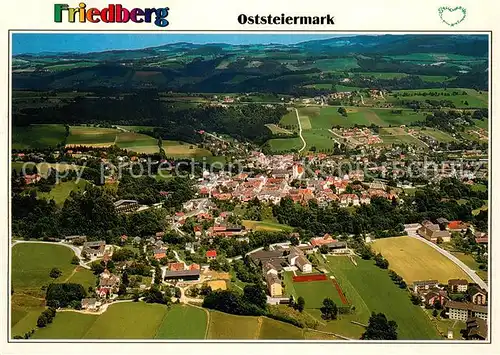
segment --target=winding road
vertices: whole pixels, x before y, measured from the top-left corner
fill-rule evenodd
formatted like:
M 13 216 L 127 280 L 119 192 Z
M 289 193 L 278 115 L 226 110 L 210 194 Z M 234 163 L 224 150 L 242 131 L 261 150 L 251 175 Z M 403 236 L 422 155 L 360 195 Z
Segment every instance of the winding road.
M 295 108 L 295 111 L 299 128 L 299 134 L 301 141 L 302 139 L 303 144 L 302 148 L 298 151 L 299 153 L 303 151 L 306 147 L 306 142 L 303 137 L 302 134 L 302 126 L 300 120 L 299 114 L 297 108 Z
M 476 283 L 483 289 L 488 290 L 488 285 L 470 268 L 456 257 L 446 250 L 443 249 L 431 242 L 421 237 L 417 236 L 409 235 L 409 237 L 419 240 L 427 244 L 452 261 L 459 267 Z

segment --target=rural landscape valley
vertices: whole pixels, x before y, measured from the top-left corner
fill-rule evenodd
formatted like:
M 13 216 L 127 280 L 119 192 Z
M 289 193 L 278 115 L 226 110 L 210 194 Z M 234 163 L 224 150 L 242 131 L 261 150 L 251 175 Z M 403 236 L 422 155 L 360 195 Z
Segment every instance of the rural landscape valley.
M 489 176 L 490 88 L 489 37 L 482 35 L 348 35 L 294 42 L 260 39 L 253 42 L 228 36 L 197 35 L 192 42 L 165 40 L 165 44 L 146 48 L 114 49 L 113 34 L 94 34 L 93 41 L 110 41 L 109 51 L 52 52 L 41 47 L 27 53 L 16 50 L 16 43 L 52 37 L 53 41 L 82 40 L 79 33 L 51 34 L 13 34 L 11 145 L 10 338 L 20 342 L 61 339 L 240 340 L 301 340 L 349 342 L 362 340 L 489 341 Z

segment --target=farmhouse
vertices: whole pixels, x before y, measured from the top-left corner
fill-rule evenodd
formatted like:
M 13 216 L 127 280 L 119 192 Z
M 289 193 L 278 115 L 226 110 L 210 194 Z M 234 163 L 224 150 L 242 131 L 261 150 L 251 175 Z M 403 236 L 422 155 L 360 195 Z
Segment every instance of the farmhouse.
M 120 282 L 120 278 L 116 275 L 112 274 L 108 269 L 106 269 L 100 274 L 99 283 L 99 293 L 105 292 L 106 293 L 112 293 L 113 290 L 118 286 Z
M 480 318 L 474 317 L 467 320 L 466 324 L 466 328 L 464 334 L 464 338 L 468 340 L 486 340 L 488 333 L 487 322 Z
M 279 297 L 283 295 L 283 292 L 281 282 L 278 276 L 272 272 L 265 275 L 269 293 L 271 297 Z
M 479 305 L 486 305 L 487 301 L 487 292 L 479 288 L 475 287 L 474 286 L 470 293 L 471 295 L 471 299 L 472 303 Z
M 97 311 L 101 304 L 101 302 L 98 302 L 96 298 L 83 298 L 81 302 L 81 308 L 84 309 L 91 311 Z
M 92 257 L 96 258 L 101 257 L 103 256 L 105 251 L 106 243 L 105 241 L 94 241 L 90 242 L 85 242 L 83 246 L 82 253 L 92 258 Z
M 439 284 L 438 280 L 425 280 L 423 281 L 415 281 L 413 284 L 413 291 L 416 293 L 423 290 L 428 290 L 432 288 L 437 288 Z
M 188 270 L 172 271 L 166 271 L 164 275 L 164 280 L 169 281 L 183 280 L 186 281 L 198 281 L 200 277 L 200 270 L 196 269 L 192 270 Z
M 138 201 L 134 200 L 119 200 L 113 203 L 117 212 L 128 212 L 135 211 L 139 206 Z
M 468 284 L 467 280 L 461 279 L 451 279 L 448 281 L 448 285 L 452 293 L 453 292 L 466 292 L 468 287 Z
M 417 232 L 420 236 L 436 244 L 440 238 L 442 242 L 450 242 L 451 238 L 450 232 L 446 230 L 441 230 L 439 224 L 434 224 L 429 221 L 424 221 L 421 228 L 418 229 Z
M 458 320 L 466 322 L 469 318 L 476 317 L 487 321 L 488 313 L 488 307 L 470 303 L 450 301 L 447 301 L 445 305 L 447 311 L 450 319 Z
M 457 221 L 452 221 L 448 223 L 447 228 L 449 231 L 454 232 L 452 231 L 459 232 L 466 232 L 470 225 L 461 221 Z

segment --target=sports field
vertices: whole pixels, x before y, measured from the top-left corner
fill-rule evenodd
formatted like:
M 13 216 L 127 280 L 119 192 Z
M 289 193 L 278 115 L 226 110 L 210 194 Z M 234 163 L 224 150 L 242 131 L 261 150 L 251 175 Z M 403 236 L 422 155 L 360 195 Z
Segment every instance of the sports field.
M 327 329 L 351 337 L 358 338 L 365 329 L 350 322 L 354 320 L 366 324 L 371 312 L 382 312 L 391 320 L 395 320 L 398 325 L 398 339 L 439 339 L 437 331 L 421 308 L 412 304 L 407 291 L 396 286 L 389 277 L 388 272 L 375 266 L 373 260 L 364 260 L 356 258 L 357 265 L 350 261 L 348 257 L 337 256 L 328 258 L 328 262 L 321 265 L 334 275 L 349 301 L 355 308 L 354 313 L 349 315 L 341 315 L 337 321 L 328 322 L 324 327 L 320 327 L 319 330 Z M 312 315 L 319 316 L 318 310 L 316 314 L 311 310 Z
M 389 267 L 399 274 L 408 283 L 418 280 L 436 279 L 443 283 L 447 283 L 447 280 L 457 278 L 470 279 L 457 265 L 434 249 L 418 239 L 404 236 L 400 237 L 377 239 L 373 244 L 374 250 L 381 253 L 389 262 Z
M 55 147 L 64 141 L 65 133 L 65 129 L 64 125 L 58 124 L 36 124 L 38 125 L 20 126 L 12 126 L 12 149 L 29 149 Z

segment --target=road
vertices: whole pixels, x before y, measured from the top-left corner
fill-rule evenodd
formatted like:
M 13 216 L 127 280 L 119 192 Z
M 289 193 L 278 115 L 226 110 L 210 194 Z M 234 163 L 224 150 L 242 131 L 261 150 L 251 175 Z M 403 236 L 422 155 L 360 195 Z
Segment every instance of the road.
M 410 235 L 411 238 L 417 239 L 427 244 L 435 249 L 440 253 L 445 256 L 452 261 L 459 267 L 476 283 L 483 289 L 488 290 L 488 285 L 470 268 L 456 257 L 449 252 L 443 249 L 431 242 L 423 238 L 418 236 Z
M 360 94 L 362 104 L 365 105 L 364 99 L 362 95 Z
M 61 245 L 69 248 L 72 249 L 75 254 L 79 259 L 79 265 L 84 268 L 88 269 L 92 269 L 84 262 L 84 260 L 81 256 L 81 249 L 71 244 L 60 242 L 31 241 L 19 240 L 15 240 L 17 241 L 13 241 L 12 246 L 19 243 L 31 243 L 48 244 Z
M 299 114 L 297 108 L 295 108 L 295 111 L 299 128 L 299 135 L 303 143 L 303 144 L 302 148 L 298 151 L 299 153 L 303 151 L 306 147 L 306 142 L 303 137 L 302 134 L 302 126 L 300 120 Z

